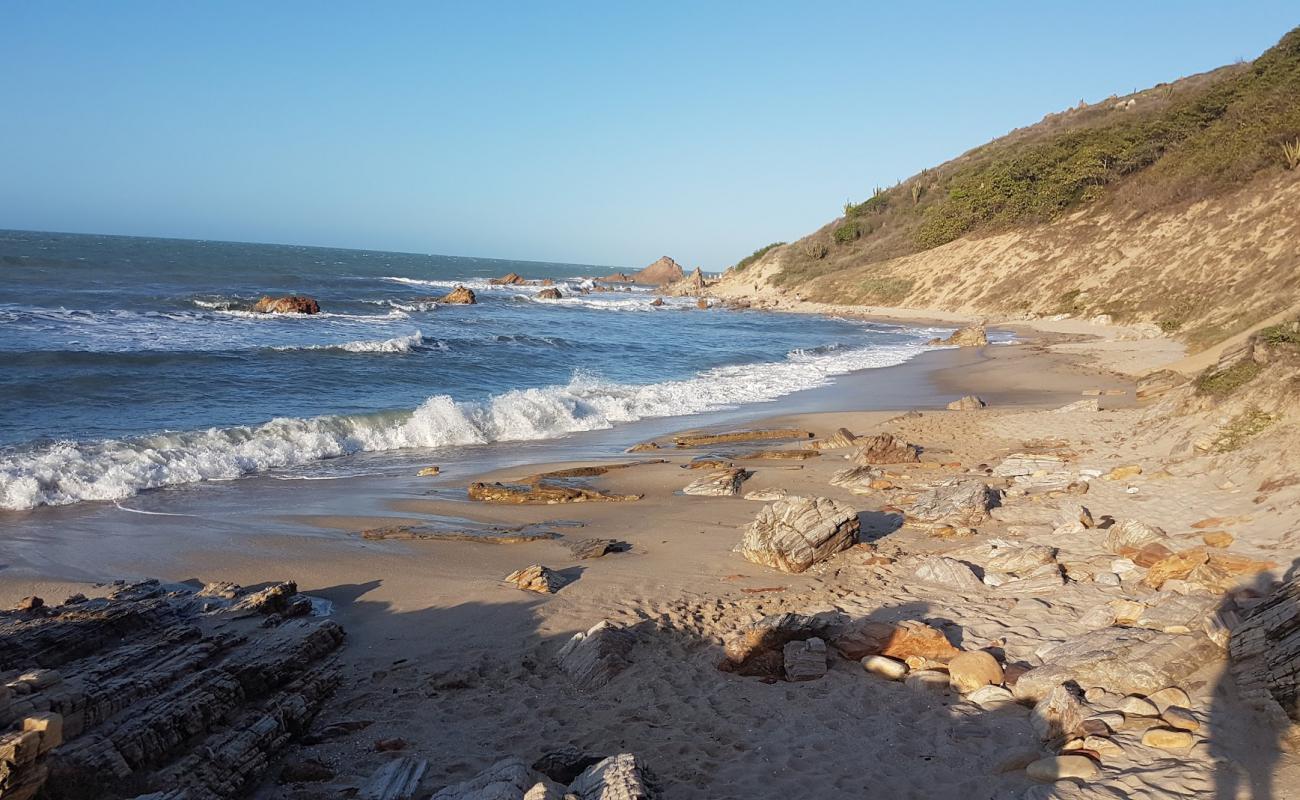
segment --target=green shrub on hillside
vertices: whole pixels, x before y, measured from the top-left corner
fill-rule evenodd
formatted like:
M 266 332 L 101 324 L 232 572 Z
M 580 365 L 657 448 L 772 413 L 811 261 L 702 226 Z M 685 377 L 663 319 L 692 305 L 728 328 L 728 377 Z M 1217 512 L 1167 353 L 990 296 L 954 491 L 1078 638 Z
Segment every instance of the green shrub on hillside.
M 769 251 L 786 243 L 784 242 L 774 242 L 756 250 L 750 255 L 744 258 L 735 264 L 733 268 L 736 272 L 743 270 L 758 260 Z
M 1300 321 L 1293 321 L 1268 327 L 1260 330 L 1258 334 L 1259 340 L 1272 345 L 1300 345 Z
M 844 244 L 857 240 L 862 234 L 862 228 L 857 220 L 849 220 L 836 227 L 832 234 L 835 241 L 839 243 Z
M 1252 360 L 1247 359 L 1223 370 L 1217 370 L 1213 367 L 1208 368 L 1195 380 L 1195 388 L 1199 393 L 1221 398 L 1230 395 L 1239 388 L 1252 380 L 1259 374 L 1261 367 Z

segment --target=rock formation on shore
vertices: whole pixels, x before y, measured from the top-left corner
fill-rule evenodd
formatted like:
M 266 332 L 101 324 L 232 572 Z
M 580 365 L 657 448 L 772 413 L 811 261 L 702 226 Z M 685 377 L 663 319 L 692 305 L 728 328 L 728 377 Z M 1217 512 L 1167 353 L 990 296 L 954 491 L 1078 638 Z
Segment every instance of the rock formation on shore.
M 664 256 L 631 276 L 631 281 L 638 284 L 661 286 L 681 281 L 685 274 L 680 265 L 668 256 Z
M 475 293 L 470 289 L 462 285 L 458 285 L 449 293 L 439 298 L 438 302 L 446 304 L 461 304 L 468 305 L 477 303 L 477 299 Z
M 320 313 L 320 306 L 315 299 L 307 296 L 291 295 L 274 298 L 266 295 L 258 299 L 251 310 L 256 313 L 281 313 L 314 314 Z

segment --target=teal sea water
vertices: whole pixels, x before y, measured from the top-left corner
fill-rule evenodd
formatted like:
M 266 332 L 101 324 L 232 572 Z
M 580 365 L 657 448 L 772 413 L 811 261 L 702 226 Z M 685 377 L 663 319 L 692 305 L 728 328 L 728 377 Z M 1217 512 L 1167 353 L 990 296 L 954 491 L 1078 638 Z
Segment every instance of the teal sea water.
M 593 277 L 613 272 L 613 267 L 236 243 L 0 231 L 0 508 L 15 509 L 124 498 L 145 490 L 270 472 L 299 475 L 329 474 L 355 455 L 556 438 L 654 417 L 682 416 L 761 403 L 829 382 L 836 374 L 900 364 L 923 350 L 925 341 L 941 331 L 781 313 L 694 309 L 694 300 L 667 298 L 664 307 L 652 307 L 653 289 L 584 294 Z M 309 294 L 321 303 L 320 315 L 261 315 L 247 311 L 258 295 Z M 490 287 L 487 279 L 510 272 L 557 281 L 563 300 L 537 299 L 538 286 Z M 435 299 L 461 283 L 478 293 L 478 306 L 441 305 Z

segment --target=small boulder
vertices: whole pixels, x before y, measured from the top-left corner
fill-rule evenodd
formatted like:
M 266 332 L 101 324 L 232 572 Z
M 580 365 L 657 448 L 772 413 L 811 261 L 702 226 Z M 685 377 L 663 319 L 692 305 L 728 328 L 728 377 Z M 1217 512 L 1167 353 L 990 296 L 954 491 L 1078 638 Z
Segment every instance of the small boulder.
M 905 662 L 894 658 L 880 655 L 862 657 L 860 662 L 864 669 L 869 673 L 891 680 L 903 680 L 908 673 L 909 669 Z
M 940 344 L 956 346 L 984 346 L 989 343 L 986 330 L 983 325 L 973 325 L 958 330 L 945 339 L 941 340 Z
M 1002 684 L 1004 677 L 1002 667 L 996 658 L 986 651 L 971 651 L 961 653 L 948 662 L 949 677 L 952 688 L 963 695 L 985 686 Z
M 827 671 L 827 650 L 825 642 L 821 638 L 813 637 L 805 640 L 787 642 L 783 649 L 785 675 L 788 680 L 793 682 L 814 680 L 824 676 Z
M 1106 533 L 1106 549 L 1112 554 L 1130 556 L 1134 554 L 1147 544 L 1164 540 L 1168 537 L 1163 529 L 1132 519 L 1121 519 L 1112 524 Z
M 710 472 L 687 485 L 683 490 L 684 494 L 696 496 L 731 497 L 739 495 L 741 485 L 752 473 L 740 468 L 733 468 Z
M 926 522 L 943 522 L 951 524 L 974 525 L 987 519 L 990 510 L 998 505 L 1000 496 L 998 491 L 988 486 L 980 479 L 953 477 L 945 480 L 919 495 L 907 513 L 908 517 Z
M 972 411 L 981 409 L 986 407 L 987 403 L 981 398 L 975 395 L 966 395 L 957 400 L 951 402 L 947 404 L 947 410 L 964 411 Z
M 440 298 L 438 302 L 446 304 L 463 304 L 468 305 L 477 303 L 477 299 L 475 293 L 470 289 L 462 285 L 458 285 L 449 293 Z
M 545 566 L 535 564 L 513 572 L 504 579 L 508 583 L 512 583 L 521 590 L 531 591 L 544 594 L 555 593 L 567 583 L 566 579 L 558 573 Z
M 635 644 L 635 634 L 623 626 L 608 620 L 604 620 L 585 632 L 576 633 L 560 650 L 555 658 L 559 666 L 574 682 L 580 690 L 593 690 L 605 685 L 630 664 L 630 653 Z
M 878 464 L 911 463 L 919 462 L 920 449 L 916 446 L 899 439 L 888 433 L 882 433 L 868 438 L 860 438 L 854 441 L 862 444 L 853 456 L 854 463 L 861 466 L 870 466 Z
M 544 288 L 536 294 L 536 299 L 547 300 L 558 300 L 563 298 L 563 295 L 558 288 Z
M 1043 742 L 1057 740 L 1073 735 L 1083 722 L 1086 715 L 1084 707 L 1079 700 L 1064 684 L 1054 688 L 1035 704 L 1030 716 L 1030 722 L 1036 733 Z
M 431 466 L 420 469 L 417 473 L 417 477 L 428 477 L 440 475 L 440 467 L 436 466 Z
M 748 560 L 786 572 L 798 573 L 856 543 L 859 531 L 858 515 L 851 507 L 827 498 L 788 497 L 764 507 L 746 530 L 744 537 L 736 549 Z
M 969 592 L 982 589 L 984 585 L 969 566 L 955 559 L 942 556 L 928 556 L 923 559 L 913 573 L 913 577 L 917 582 Z
M 314 314 L 320 313 L 320 307 L 316 299 L 306 296 L 291 295 L 275 298 L 264 296 L 259 298 L 253 306 L 252 311 L 256 313 L 277 313 Z

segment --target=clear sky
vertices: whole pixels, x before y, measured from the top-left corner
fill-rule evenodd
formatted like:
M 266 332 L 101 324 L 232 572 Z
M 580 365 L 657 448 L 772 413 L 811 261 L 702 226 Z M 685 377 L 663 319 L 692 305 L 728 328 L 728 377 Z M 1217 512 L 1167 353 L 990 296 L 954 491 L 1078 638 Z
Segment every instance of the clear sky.
M 1235 2 L 969 2 L 889 3 L 462 2 L 137 2 L 0 0 L 0 227 L 291 243 L 636 266 L 668 253 L 688 266 L 721 269 L 768 241 L 797 238 L 837 215 L 841 205 L 1051 112 L 1257 55 L 1300 21 L 1296 0 Z

